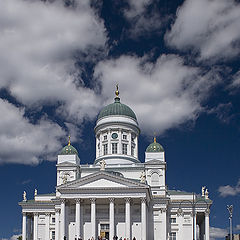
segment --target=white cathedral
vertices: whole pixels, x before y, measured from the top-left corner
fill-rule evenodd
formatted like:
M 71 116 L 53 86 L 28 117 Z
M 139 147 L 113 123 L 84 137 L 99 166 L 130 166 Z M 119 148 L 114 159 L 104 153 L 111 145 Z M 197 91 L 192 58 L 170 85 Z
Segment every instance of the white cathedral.
M 140 162 L 138 158 L 138 139 L 140 131 L 135 113 L 127 105 L 120 103 L 119 92 L 117 87 L 114 103 L 103 108 L 98 116 L 95 128 L 96 144 L 96 160 L 91 164 L 82 164 L 77 151 L 70 143 L 62 149 L 58 156 L 57 163 L 57 181 L 56 192 L 51 194 L 38 194 L 35 189 L 34 199 L 28 200 L 24 191 L 23 200 L 19 204 L 22 208 L 22 240 L 85 240 L 92 239 L 125 240 L 209 240 L 209 209 L 212 203 L 208 196 L 208 191 L 203 186 L 201 194 L 190 193 L 168 189 L 165 182 L 166 170 L 165 152 L 162 146 L 154 140 L 146 149 L 144 163 Z

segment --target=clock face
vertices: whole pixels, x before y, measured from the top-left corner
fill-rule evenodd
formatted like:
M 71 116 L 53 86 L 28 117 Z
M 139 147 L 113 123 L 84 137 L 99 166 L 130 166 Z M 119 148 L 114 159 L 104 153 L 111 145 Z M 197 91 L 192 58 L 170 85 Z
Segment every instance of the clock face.
M 117 133 L 113 133 L 112 136 L 113 139 L 117 139 L 118 138 L 118 134 Z

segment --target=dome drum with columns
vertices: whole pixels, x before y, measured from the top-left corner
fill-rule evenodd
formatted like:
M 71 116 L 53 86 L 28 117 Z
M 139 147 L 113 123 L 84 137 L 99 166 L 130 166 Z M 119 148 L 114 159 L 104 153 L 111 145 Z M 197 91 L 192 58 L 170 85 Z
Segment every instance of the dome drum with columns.
M 209 240 L 209 210 L 212 203 L 209 197 L 209 193 L 205 186 L 201 189 L 201 195 L 177 190 L 169 190 L 166 185 L 166 165 L 164 148 L 155 139 L 146 149 L 144 163 L 140 162 L 138 156 L 138 140 L 140 132 L 136 116 L 132 109 L 120 101 L 118 86 L 115 95 L 114 103 L 108 105 L 99 113 L 95 128 L 96 146 L 96 159 L 87 161 L 90 164 L 82 164 L 77 150 L 71 145 L 70 138 L 68 144 L 60 151 L 57 161 L 57 177 L 56 192 L 49 194 L 39 194 L 36 189 L 33 199 L 29 199 L 25 190 L 23 196 L 23 201 L 18 204 L 22 207 L 22 240 L 85 240 L 102 238 L 110 240 L 117 239 L 156 240 L 184 240 L 188 239 Z M 192 214 L 191 207 L 195 203 L 195 215 Z

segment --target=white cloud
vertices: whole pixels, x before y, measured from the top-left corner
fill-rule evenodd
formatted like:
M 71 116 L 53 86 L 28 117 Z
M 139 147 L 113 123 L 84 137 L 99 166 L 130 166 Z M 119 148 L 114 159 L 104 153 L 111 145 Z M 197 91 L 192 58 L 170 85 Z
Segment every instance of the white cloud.
M 211 240 L 217 239 L 220 238 L 222 239 L 225 238 L 225 237 L 228 233 L 227 229 L 223 229 L 214 227 L 210 227 L 210 236 Z
M 234 74 L 233 79 L 233 81 L 230 87 L 234 89 L 237 87 L 240 87 L 240 71 L 238 71 L 238 72 Z
M 151 0 L 139 0 L 137 1 L 133 0 L 129 0 L 128 2 L 129 6 L 130 7 L 124 10 L 124 14 L 129 23 L 130 27 L 126 32 L 127 37 L 136 38 L 142 35 L 146 36 L 148 33 L 152 33 L 154 31 L 160 31 L 163 19 L 162 19 L 158 10 L 154 8 L 149 12 L 148 13 L 147 8 L 154 2 Z
M 0 163 L 10 163 L 33 164 L 38 164 L 42 157 L 44 157 L 44 160 L 55 160 L 56 152 L 61 149 L 60 138 L 65 136 L 66 134 L 58 125 L 51 122 L 45 119 L 40 120 L 36 125 L 31 124 L 24 116 L 24 109 L 20 109 L 16 107 L 8 102 L 0 99 L 0 110 L 1 114 L 0 123 Z
M 219 187 L 218 190 L 220 194 L 220 196 L 225 197 L 230 196 L 234 196 L 239 194 L 240 192 L 240 179 L 239 179 L 237 184 L 236 186 L 232 186 L 228 185 L 222 186 Z
M 165 38 L 166 42 L 171 46 L 175 47 L 180 50 L 192 49 L 200 54 L 200 59 L 210 59 L 214 61 L 220 59 L 226 59 L 234 57 L 238 55 L 240 51 L 240 4 L 233 0 L 186 0 L 182 6 L 178 10 L 176 20 L 171 29 L 166 35 Z
M 232 119 L 233 115 L 230 113 L 232 109 L 232 103 L 228 102 L 230 103 L 221 103 L 219 104 L 215 107 L 211 108 L 208 112 L 210 114 L 215 114 L 218 118 L 221 121 L 225 123 L 227 123 Z
M 104 24 L 95 14 L 90 5 L 90 1 L 78 1 L 75 9 L 64 7 L 62 1 L 55 1 L 51 3 L 39 1 L 9 0 L 7 1 L 0 1 L 0 77 L 0 88 L 8 88 L 9 92 L 20 102 L 27 106 L 41 106 L 46 103 L 62 104 L 57 113 L 76 119 L 81 122 L 84 117 L 93 117 L 97 108 L 96 97 L 94 91 L 84 87 L 84 83 L 76 84 L 76 76 L 80 73 L 74 66 L 74 62 L 73 58 L 76 50 L 83 51 L 90 53 L 96 49 L 103 48 L 106 40 Z
M 117 59 L 100 62 L 97 66 L 94 74 L 102 83 L 102 92 L 103 98 L 107 99 L 106 102 L 112 102 L 111 97 L 109 100 L 109 93 L 113 92 L 113 86 L 118 82 L 120 86 L 121 101 L 132 107 L 136 114 L 140 123 L 141 130 L 146 134 L 152 136 L 154 132 L 161 133 L 170 128 L 176 127 L 189 120 L 194 120 L 202 109 L 201 103 L 207 98 L 212 85 L 216 84 L 215 76 L 211 73 L 202 73 L 201 69 L 185 65 L 183 59 L 176 55 L 163 55 L 154 63 L 148 62 L 146 57 L 140 58 L 133 56 L 123 56 Z
M 236 224 L 235 230 L 240 230 L 240 224 L 238 224 L 237 226 Z
M 14 235 L 9 239 L 5 238 L 1 238 L 1 240 L 17 240 L 19 236 L 22 236 L 20 235 Z
M 12 240 L 17 240 L 20 235 L 14 235 L 9 239 Z
M 133 18 L 140 15 L 144 12 L 146 8 L 152 1 L 153 0 L 137 0 L 139 1 L 132 0 L 128 0 L 129 8 L 127 9 L 125 9 L 125 15 L 129 18 Z

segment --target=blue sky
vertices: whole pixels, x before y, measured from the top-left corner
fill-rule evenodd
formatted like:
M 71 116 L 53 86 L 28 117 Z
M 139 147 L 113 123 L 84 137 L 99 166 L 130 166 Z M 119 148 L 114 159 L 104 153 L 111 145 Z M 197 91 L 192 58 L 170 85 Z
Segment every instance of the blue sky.
M 102 107 L 113 101 L 115 85 L 119 83 L 121 101 L 131 107 L 137 115 L 141 130 L 139 154 L 140 160 L 144 162 L 144 151 L 155 135 L 166 151 L 167 171 L 167 183 L 170 189 L 176 189 L 200 193 L 202 185 L 208 187 L 213 204 L 211 211 L 211 239 L 223 239 L 228 230 L 228 216 L 226 204 L 234 204 L 233 222 L 235 234 L 240 230 L 239 202 L 240 186 L 239 168 L 240 148 L 239 110 L 240 72 L 240 2 L 235 0 L 141 0 L 103 1 L 99 0 L 73 1 L 8 0 L 0 2 L 0 158 L 0 183 L 1 195 L 0 202 L 1 210 L 0 239 L 15 239 L 21 232 L 21 212 L 18 203 L 22 198 L 22 194 L 25 189 L 30 200 L 36 187 L 39 193 L 55 192 L 56 174 L 55 166 L 58 153 L 67 142 L 67 136 L 71 134 L 72 144 L 77 148 L 82 163 L 93 163 L 95 154 L 95 139 L 93 130 L 97 116 Z

